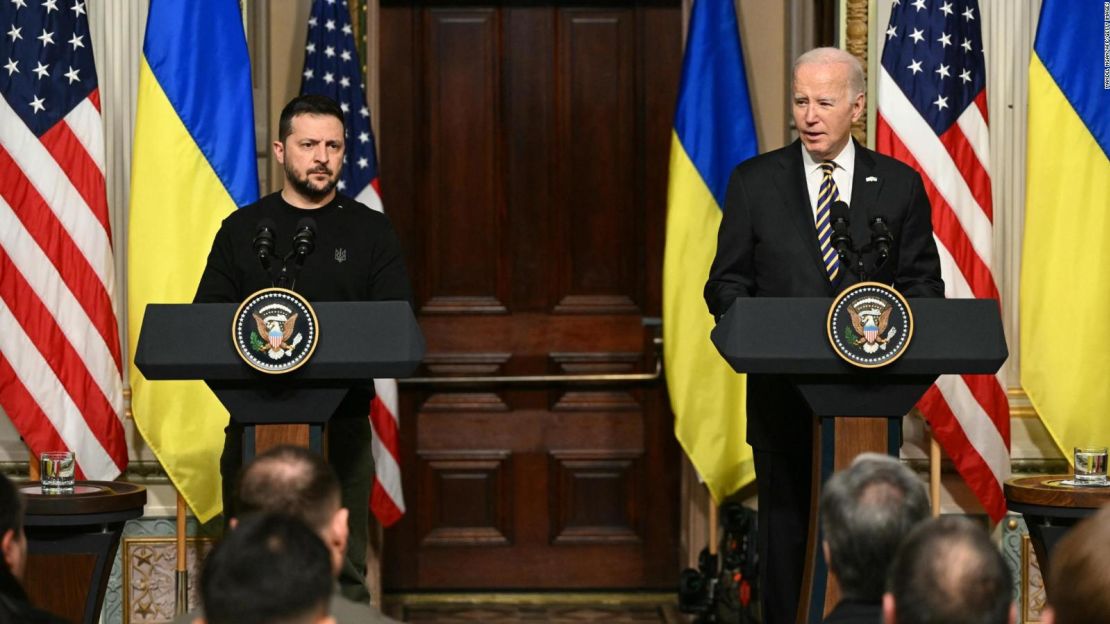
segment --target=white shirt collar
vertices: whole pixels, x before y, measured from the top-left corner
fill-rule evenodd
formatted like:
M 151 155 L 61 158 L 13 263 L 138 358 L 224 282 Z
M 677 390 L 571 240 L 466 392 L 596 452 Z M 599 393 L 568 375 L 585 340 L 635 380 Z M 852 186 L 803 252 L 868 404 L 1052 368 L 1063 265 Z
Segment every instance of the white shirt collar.
M 850 138 L 841 152 L 831 159 L 836 165 L 838 169 L 841 169 L 848 173 L 852 173 L 854 169 L 855 153 L 855 141 Z M 815 161 L 805 147 L 804 143 L 800 143 L 802 153 L 804 170 L 807 175 L 814 172 L 821 165 L 823 161 Z
M 832 160 L 836 166 L 833 171 L 833 179 L 837 186 L 840 197 L 846 203 L 851 204 L 856 148 L 853 140 L 849 140 L 845 147 Z M 823 173 L 820 167 L 822 163 L 814 160 L 802 144 L 803 170 L 810 199 L 810 203 L 815 215 L 817 209 L 816 198 L 819 194 L 823 178 Z

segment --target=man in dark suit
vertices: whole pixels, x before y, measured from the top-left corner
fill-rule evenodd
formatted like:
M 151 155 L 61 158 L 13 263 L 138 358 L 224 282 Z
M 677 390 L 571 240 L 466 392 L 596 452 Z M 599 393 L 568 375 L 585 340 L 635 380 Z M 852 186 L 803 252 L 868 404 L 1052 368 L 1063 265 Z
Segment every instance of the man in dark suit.
M 871 239 L 868 222 L 881 216 L 894 239 L 887 259 L 867 280 L 888 283 L 908 297 L 943 297 L 939 260 L 932 234 L 930 205 L 919 175 L 907 165 L 864 148 L 850 137 L 851 124 L 863 114 L 865 98 L 863 68 L 853 56 L 836 48 L 820 48 L 804 54 L 794 62 L 791 108 L 800 139 L 784 148 L 755 157 L 737 166 L 730 178 L 715 257 L 704 293 L 710 312 L 719 320 L 738 297 L 830 297 L 861 279 L 847 266 L 841 266 L 830 243 L 829 212 L 836 200 L 848 203 L 851 239 L 858 248 Z M 747 390 L 747 441 L 753 447 L 759 499 L 760 569 L 764 622 L 775 624 L 794 621 L 802 577 L 810 502 L 812 413 L 783 376 L 749 375 Z M 867 268 L 876 266 L 874 251 L 863 258 Z
M 342 506 L 341 486 L 335 471 L 322 457 L 305 448 L 285 445 L 275 447 L 256 457 L 242 469 L 234 486 L 235 497 L 234 506 L 236 516 L 229 519 L 228 526 L 232 534 L 237 531 L 241 518 L 275 513 L 290 516 L 316 531 L 331 556 L 330 576 L 338 578 L 345 564 L 349 536 L 348 509 Z M 395 622 L 370 605 L 347 597 L 337 589 L 330 601 L 330 613 L 337 624 L 382 624 Z M 202 624 L 196 611 L 178 617 L 173 624 Z
M 888 571 L 904 538 L 915 526 L 929 517 L 929 501 L 924 485 L 912 471 L 895 458 L 874 453 L 864 453 L 854 459 L 851 466 L 834 474 L 826 483 L 821 494 L 820 509 L 824 556 L 831 575 L 839 588 L 841 597 L 835 608 L 823 619 L 823 624 L 878 624 L 882 616 L 881 612 Z

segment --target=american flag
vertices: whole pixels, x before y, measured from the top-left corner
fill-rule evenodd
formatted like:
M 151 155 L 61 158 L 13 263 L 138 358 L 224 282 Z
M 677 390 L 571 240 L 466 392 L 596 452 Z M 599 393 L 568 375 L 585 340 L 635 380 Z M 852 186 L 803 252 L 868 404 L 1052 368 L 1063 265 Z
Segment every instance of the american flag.
M 981 30 L 982 15 L 976 0 L 894 0 L 878 77 L 877 149 L 913 166 L 923 178 L 931 206 L 947 298 L 999 298 L 992 271 L 992 209 L 985 63 Z M 987 375 L 942 376 L 917 405 L 933 428 L 934 435 L 994 522 L 1006 514 L 1002 484 L 1010 476 L 1010 426 L 1008 402 L 1000 377 Z
M 346 0 L 314 0 L 309 21 L 301 93 L 325 95 L 337 101 L 344 112 L 347 148 L 344 168 L 338 186 L 339 190 L 378 211 L 383 209 L 379 194 L 378 164 L 360 63 Z M 376 473 L 370 504 L 375 515 L 383 526 L 391 526 L 405 513 L 400 470 L 400 462 L 397 383 L 392 379 L 375 379 L 375 394 L 369 414 L 373 433 L 372 447 Z
M 120 344 L 113 301 L 115 285 L 110 225 L 105 191 L 104 150 L 98 87 L 84 2 L 77 0 L 7 0 L 0 4 L 0 29 L 3 39 L 0 55 L 0 213 L 0 403 L 33 453 L 65 449 L 76 452 L 78 478 L 113 479 L 127 467 L 128 457 L 120 415 L 123 410 Z

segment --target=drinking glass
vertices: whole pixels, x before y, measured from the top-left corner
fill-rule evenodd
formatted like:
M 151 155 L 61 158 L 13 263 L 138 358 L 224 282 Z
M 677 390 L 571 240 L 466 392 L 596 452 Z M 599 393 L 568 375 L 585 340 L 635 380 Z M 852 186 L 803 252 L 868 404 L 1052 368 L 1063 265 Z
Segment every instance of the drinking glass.
M 1090 484 L 1101 485 L 1107 482 L 1107 447 L 1074 447 L 1074 455 L 1075 481 L 1079 484 Z
M 74 493 L 75 477 L 75 460 L 74 453 L 70 451 L 48 451 L 40 454 L 40 468 L 41 488 L 42 494 L 70 494 Z

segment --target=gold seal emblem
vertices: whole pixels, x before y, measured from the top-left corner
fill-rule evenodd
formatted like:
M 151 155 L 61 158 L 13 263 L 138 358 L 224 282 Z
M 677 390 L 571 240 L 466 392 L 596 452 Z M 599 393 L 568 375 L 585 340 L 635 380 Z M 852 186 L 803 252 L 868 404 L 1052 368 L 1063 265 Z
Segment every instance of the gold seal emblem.
M 254 293 L 242 302 L 233 318 L 232 328 L 232 341 L 237 354 L 252 368 L 268 374 L 280 374 L 293 371 L 305 364 L 311 357 L 318 342 L 319 330 L 316 314 L 307 300 L 296 292 L 281 288 L 267 288 Z
M 896 360 L 904 353 L 912 338 L 913 324 L 912 312 L 905 298 L 893 288 L 877 282 L 864 282 L 846 289 L 836 297 L 830 307 L 827 322 L 827 333 L 831 346 L 838 356 L 853 365 L 864 368 L 876 368 L 884 366 Z

